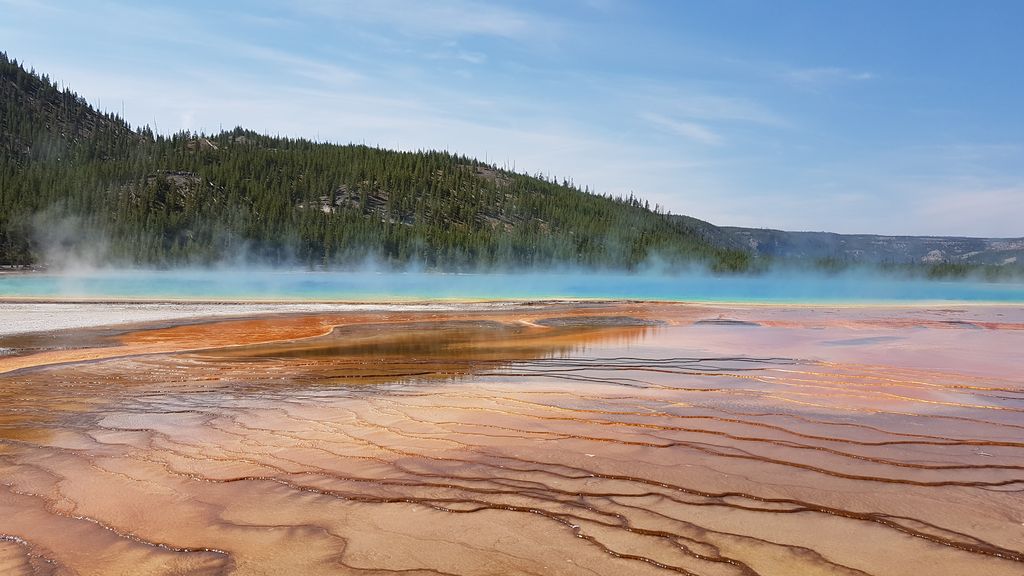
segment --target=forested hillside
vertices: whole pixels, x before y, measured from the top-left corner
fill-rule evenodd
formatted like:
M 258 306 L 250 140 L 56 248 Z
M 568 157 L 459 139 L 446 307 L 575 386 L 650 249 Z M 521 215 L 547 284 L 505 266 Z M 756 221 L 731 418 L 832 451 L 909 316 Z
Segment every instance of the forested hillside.
M 432 268 L 544 267 L 562 265 L 633 268 L 653 258 L 670 263 L 703 263 L 717 270 L 743 270 L 751 263 L 747 251 L 718 245 L 700 235 L 690 223 L 650 210 L 642 200 L 594 195 L 572 185 L 505 171 L 465 157 L 442 152 L 398 152 L 356 145 L 321 144 L 301 139 L 273 138 L 239 128 L 213 135 L 182 133 L 164 137 L 147 128 L 133 129 L 116 116 L 95 111 L 83 98 L 0 54 L 0 263 L 20 265 L 42 262 L 48 253 L 80 254 L 88 249 L 114 263 L 162 266 L 211 263 L 243 256 L 267 262 L 327 266 L 357 263 L 369 259 L 396 265 L 413 262 Z

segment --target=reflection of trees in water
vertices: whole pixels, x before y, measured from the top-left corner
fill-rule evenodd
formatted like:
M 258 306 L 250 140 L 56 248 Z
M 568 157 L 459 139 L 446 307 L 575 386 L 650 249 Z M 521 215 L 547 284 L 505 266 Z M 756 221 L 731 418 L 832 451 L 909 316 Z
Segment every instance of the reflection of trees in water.
M 326 336 L 254 345 L 208 349 L 201 353 L 130 356 L 24 370 L 0 376 L 0 439 L 40 439 L 67 425 L 68 419 L 141 394 L 209 392 L 215 390 L 281 392 L 301 386 L 367 385 L 462 378 L 479 370 L 492 370 L 518 360 L 558 357 L 579 353 L 597 343 L 623 346 L 642 340 L 650 328 L 643 321 L 626 319 L 617 323 L 599 322 L 592 326 L 584 322 L 552 328 L 517 323 L 480 320 L 341 325 Z M 10 343 L 24 350 L 44 350 L 112 345 L 125 328 L 103 328 L 9 337 Z M 276 320 L 263 320 L 272 325 Z
M 485 358 L 495 356 L 507 358 L 509 352 L 520 352 L 525 357 L 542 357 L 583 350 L 589 345 L 604 342 L 626 344 L 643 339 L 649 325 L 640 320 L 620 324 L 580 323 L 547 327 L 542 325 L 508 322 L 467 320 L 452 321 L 347 325 L 336 327 L 326 336 L 307 339 L 209 350 L 206 354 L 216 358 L 330 358 L 368 357 L 391 358 L 414 355 L 433 358 Z
M 259 379 L 261 372 L 273 367 L 274 371 L 287 370 L 292 383 L 359 384 L 456 378 L 509 365 L 538 359 L 566 357 L 582 353 L 593 345 L 629 346 L 644 339 L 652 328 L 641 320 L 635 320 L 632 324 L 622 321 L 615 324 L 595 324 L 577 323 L 550 328 L 530 323 L 485 321 L 452 321 L 350 325 L 337 327 L 328 335 L 315 338 L 206 350 L 189 356 L 202 363 L 215 363 L 238 379 Z

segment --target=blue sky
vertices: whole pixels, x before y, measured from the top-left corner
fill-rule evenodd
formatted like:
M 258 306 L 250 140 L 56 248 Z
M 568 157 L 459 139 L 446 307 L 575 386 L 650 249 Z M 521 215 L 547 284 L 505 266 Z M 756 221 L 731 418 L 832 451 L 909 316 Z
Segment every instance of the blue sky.
M 729 225 L 891 234 L 1024 236 L 1024 1 L 693 1 L 575 0 L 505 2 L 468 0 L 169 2 L 0 0 L 0 49 L 63 82 L 106 110 L 121 111 L 133 125 L 154 124 L 162 133 L 184 129 L 214 131 L 239 125 L 270 133 L 410 149 L 448 149 L 525 171 L 567 178 L 596 191 L 639 195 L 674 211 Z

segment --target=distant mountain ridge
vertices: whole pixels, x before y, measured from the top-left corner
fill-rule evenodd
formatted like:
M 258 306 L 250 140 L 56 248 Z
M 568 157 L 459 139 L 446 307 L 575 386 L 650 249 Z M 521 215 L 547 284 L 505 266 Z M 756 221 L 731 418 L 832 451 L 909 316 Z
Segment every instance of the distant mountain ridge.
M 1024 264 L 1024 238 L 986 238 L 931 236 L 896 236 L 857 234 L 840 234 L 824 232 L 800 232 L 732 227 L 721 227 L 724 233 L 732 236 L 736 247 L 746 247 L 758 255 L 799 261 L 829 259 L 871 264 L 892 263 L 952 263 L 998 265 Z
M 805 263 L 825 260 L 855 264 L 958 264 L 1004 266 L 1024 264 L 1024 237 L 1012 238 L 985 238 L 946 236 L 916 236 L 830 233 L 720 226 L 686 216 L 673 216 L 696 230 L 703 238 L 718 245 L 748 251 L 757 257 Z

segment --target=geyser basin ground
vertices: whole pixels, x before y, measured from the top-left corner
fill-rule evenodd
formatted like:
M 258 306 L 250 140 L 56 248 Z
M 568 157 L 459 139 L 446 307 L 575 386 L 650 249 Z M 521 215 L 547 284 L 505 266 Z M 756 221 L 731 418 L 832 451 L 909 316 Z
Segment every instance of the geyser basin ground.
M 762 574 L 1021 574 L 1024 569 L 1024 391 L 1019 353 L 1024 347 L 1024 310 L 1020 306 L 892 307 L 746 307 L 658 304 L 548 304 L 505 308 L 351 310 L 87 329 L 0 337 L 8 355 L 0 357 L 0 574 L 669 574 L 747 575 Z

